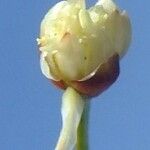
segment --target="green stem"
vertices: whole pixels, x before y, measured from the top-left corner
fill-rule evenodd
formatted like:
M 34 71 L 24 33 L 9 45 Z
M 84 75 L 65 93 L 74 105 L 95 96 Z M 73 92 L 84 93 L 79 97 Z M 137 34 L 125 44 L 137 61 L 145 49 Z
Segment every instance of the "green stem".
M 85 105 L 82 115 L 78 129 L 77 134 L 77 150 L 88 150 L 88 127 L 89 111 L 90 106 L 89 102 L 86 102 Z

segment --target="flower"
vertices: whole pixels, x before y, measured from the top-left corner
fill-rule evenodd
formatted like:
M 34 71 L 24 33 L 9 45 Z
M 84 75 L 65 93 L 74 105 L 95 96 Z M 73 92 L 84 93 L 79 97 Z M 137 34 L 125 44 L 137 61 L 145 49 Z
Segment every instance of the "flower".
M 82 94 L 89 96 L 95 96 L 101 93 L 111 85 L 117 78 L 119 74 L 119 60 L 123 57 L 126 52 L 130 42 L 131 38 L 131 26 L 130 21 L 126 12 L 120 10 L 116 4 L 111 0 L 103 0 L 99 1 L 92 7 L 87 9 L 84 0 L 70 0 L 66 1 L 62 1 L 56 4 L 53 8 L 48 11 L 41 24 L 40 36 L 37 40 L 41 54 L 40 58 L 41 68 L 44 75 L 49 79 L 51 79 L 54 84 L 63 89 L 67 88 L 68 86 L 72 87 Z

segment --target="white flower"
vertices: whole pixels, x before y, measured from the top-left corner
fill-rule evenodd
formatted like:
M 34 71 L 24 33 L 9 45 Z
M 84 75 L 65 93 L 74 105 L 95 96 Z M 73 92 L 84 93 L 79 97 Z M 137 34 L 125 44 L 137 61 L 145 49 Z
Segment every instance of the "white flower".
M 118 6 L 111 0 L 100 0 L 92 7 L 87 9 L 84 0 L 69 0 L 65 1 L 62 1 L 58 3 L 52 8 L 48 12 L 42 21 L 41 26 L 40 36 L 37 40 L 41 54 L 40 55 L 41 70 L 46 77 L 52 80 L 54 84 L 64 89 L 67 88 L 63 96 L 62 115 L 62 119 L 63 125 L 59 139 L 55 150 L 70 150 L 74 149 L 77 141 L 77 130 L 85 104 L 85 97 L 82 95 L 91 96 L 95 96 L 99 94 L 109 87 L 117 78 L 119 74 L 119 60 L 123 57 L 126 52 L 131 40 L 131 26 L 130 21 L 126 12 L 120 10 Z
M 130 21 L 125 11 L 121 11 L 112 0 L 103 0 L 99 1 L 92 7 L 87 10 L 84 0 L 69 0 L 67 1 L 62 1 L 56 4 L 53 8 L 48 11 L 41 24 L 41 29 L 40 36 L 38 40 L 38 43 L 40 47 L 41 57 L 41 66 L 43 74 L 48 78 L 54 80 L 63 80 L 67 84 L 71 81 L 81 81 L 89 79 L 93 77 L 102 64 L 106 63 L 108 60 L 116 54 L 118 54 L 120 58 L 125 54 L 129 45 L 131 38 L 131 26 Z

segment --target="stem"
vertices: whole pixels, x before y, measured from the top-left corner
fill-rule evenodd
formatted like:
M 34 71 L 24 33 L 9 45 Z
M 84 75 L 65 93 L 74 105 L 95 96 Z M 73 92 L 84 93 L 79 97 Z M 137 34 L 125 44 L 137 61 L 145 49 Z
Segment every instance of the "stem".
M 62 127 L 59 139 L 57 144 L 55 150 L 72 150 L 75 148 L 77 141 L 77 132 L 81 118 L 82 114 L 84 110 L 85 103 L 85 97 L 79 94 L 77 91 L 70 87 L 68 87 L 63 95 L 62 102 L 62 107 L 61 111 L 62 117 Z M 84 150 L 83 148 L 82 150 Z
M 82 115 L 78 129 L 77 136 L 77 150 L 88 150 L 88 127 L 89 111 L 90 106 L 89 102 L 86 102 Z

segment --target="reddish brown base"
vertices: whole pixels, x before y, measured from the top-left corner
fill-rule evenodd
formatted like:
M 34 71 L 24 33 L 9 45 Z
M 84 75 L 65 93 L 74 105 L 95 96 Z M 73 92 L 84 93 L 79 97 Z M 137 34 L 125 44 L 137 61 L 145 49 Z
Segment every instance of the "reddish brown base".
M 119 75 L 119 56 L 116 54 L 110 58 L 109 59 L 106 63 L 102 64 L 96 73 L 93 77 L 85 81 L 70 81 L 69 83 L 65 83 L 64 81 L 52 81 L 56 86 L 62 89 L 66 89 L 69 86 L 73 87 L 75 89 L 80 93 L 87 96 L 91 97 L 96 96 L 100 94 L 113 84 L 115 82 Z

